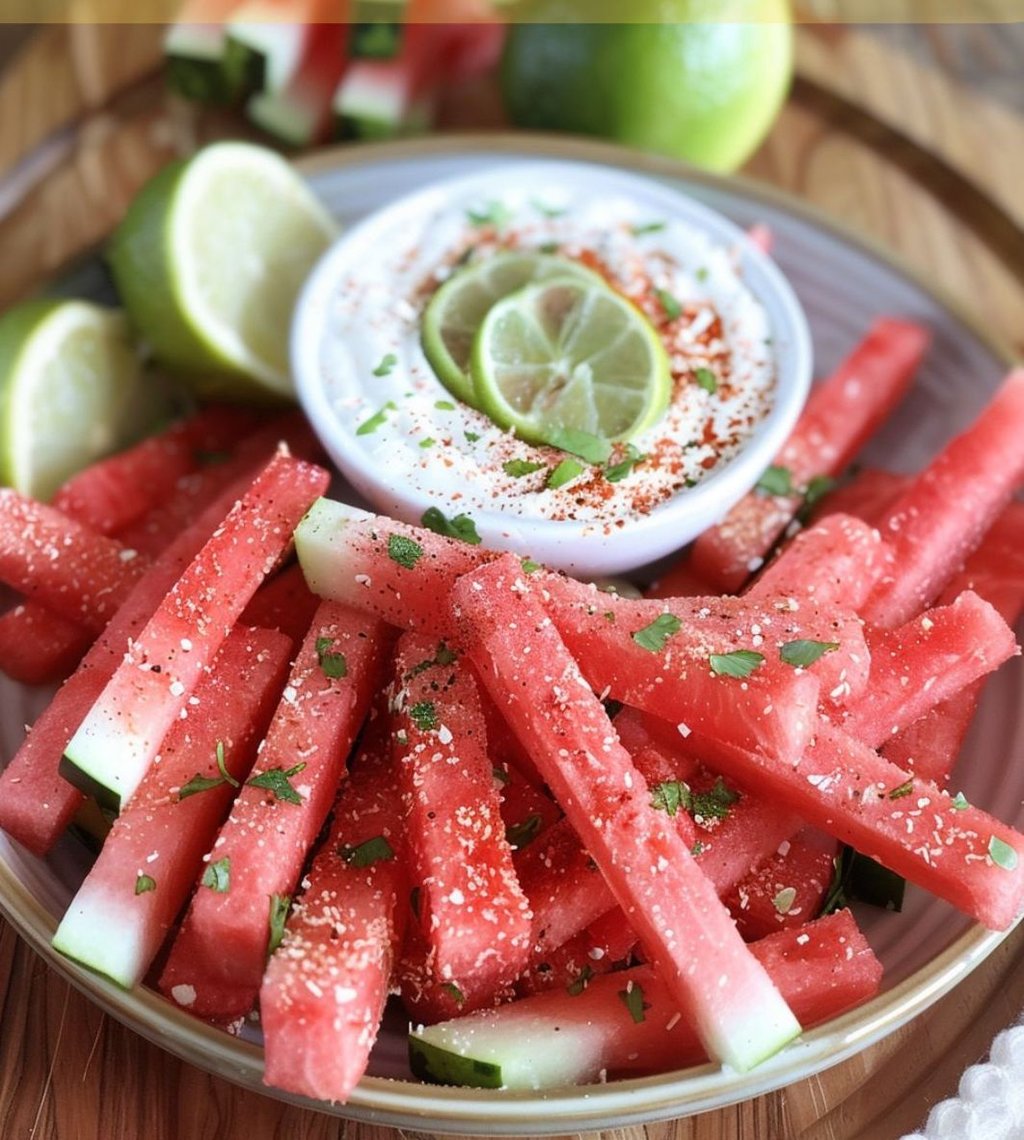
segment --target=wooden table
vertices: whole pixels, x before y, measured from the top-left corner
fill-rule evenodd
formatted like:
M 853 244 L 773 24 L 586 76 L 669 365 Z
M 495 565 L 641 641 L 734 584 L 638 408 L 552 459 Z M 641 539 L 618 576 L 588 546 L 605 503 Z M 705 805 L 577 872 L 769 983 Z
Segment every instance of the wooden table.
M 789 104 L 745 173 L 789 190 L 897 251 L 927 277 L 987 320 L 1002 339 L 1024 350 L 1024 93 L 1018 87 L 1024 28 L 842 29 L 810 26 L 799 31 L 797 80 Z M 85 28 L 42 31 L 16 53 L 0 80 L 0 306 L 20 296 L 105 235 L 139 185 L 167 158 L 235 125 L 217 117 L 201 119 L 166 97 L 154 72 L 160 38 L 152 28 Z M 395 1140 L 394 1130 L 345 1123 L 237 1089 L 171 1057 L 106 1017 L 49 969 L 0 920 L 0 1134 L 7 1140 L 132 1140 L 286 1137 L 291 1140 Z M 955 1092 L 962 1069 L 982 1057 L 994 1033 L 1014 1021 L 1024 1006 L 1024 933 L 1021 928 L 965 983 L 901 1031 L 840 1066 L 779 1092 L 712 1114 L 605 1134 L 607 1140 L 721 1140 L 737 1137 L 765 1140 L 886 1140 L 919 1127 L 931 1105 Z M 448 124 L 478 127 L 501 123 L 493 92 L 486 86 L 449 107 Z

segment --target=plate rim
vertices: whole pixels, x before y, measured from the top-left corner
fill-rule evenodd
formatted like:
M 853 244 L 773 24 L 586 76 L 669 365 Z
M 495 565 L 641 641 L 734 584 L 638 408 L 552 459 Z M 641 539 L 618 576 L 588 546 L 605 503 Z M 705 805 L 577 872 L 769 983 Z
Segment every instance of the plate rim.
M 720 1078 L 705 1092 L 687 1093 L 683 1087 L 721 1075 L 719 1066 L 707 1065 L 678 1071 L 686 1076 L 656 1076 L 623 1080 L 602 1086 L 579 1086 L 544 1094 L 438 1087 L 380 1077 L 365 1077 L 347 1105 L 326 1104 L 262 1085 L 262 1049 L 188 1015 L 149 989 L 124 990 L 59 955 L 49 944 L 57 922 L 0 856 L 0 909 L 18 933 L 58 974 L 128 1028 L 185 1061 L 254 1092 L 332 1116 L 398 1127 L 440 1127 L 447 1133 L 533 1136 L 558 1135 L 583 1127 L 607 1129 L 681 1117 L 735 1104 L 780 1088 L 844 1061 L 899 1028 L 949 992 L 1009 937 L 1021 920 L 1000 933 L 973 924 L 936 956 L 884 994 L 806 1033 L 797 1046 L 748 1074 L 731 1074 L 724 1093 Z M 719 175 L 667 158 L 596 140 L 537 132 L 475 131 L 392 141 L 333 145 L 298 158 L 294 164 L 307 178 L 385 162 L 475 155 L 483 151 L 511 158 L 557 157 L 599 163 L 671 180 L 732 191 L 747 200 L 762 201 L 865 253 L 911 283 L 967 328 L 1008 370 L 1017 358 L 1006 340 L 991 330 L 969 307 L 870 235 L 863 234 L 787 191 L 745 175 Z

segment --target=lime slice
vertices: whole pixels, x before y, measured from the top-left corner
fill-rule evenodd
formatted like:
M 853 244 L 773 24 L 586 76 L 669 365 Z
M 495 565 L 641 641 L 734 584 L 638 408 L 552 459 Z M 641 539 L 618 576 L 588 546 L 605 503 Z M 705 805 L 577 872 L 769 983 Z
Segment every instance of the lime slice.
M 0 318 L 0 480 L 24 493 L 46 501 L 68 477 L 95 460 L 133 441 L 170 410 L 168 394 L 143 373 L 123 314 L 81 301 L 41 300 L 19 305 Z
M 109 262 L 129 316 L 160 362 L 177 372 L 203 396 L 261 400 L 289 398 L 294 394 L 288 366 L 289 329 L 296 296 L 311 268 L 335 234 L 335 224 L 289 164 L 273 152 L 250 144 L 228 142 L 210 145 L 185 162 L 173 164 L 156 176 L 138 195 L 112 239 Z
M 668 358 L 656 332 L 637 308 L 612 290 L 573 278 L 559 278 L 533 284 L 495 304 L 485 316 L 472 348 L 472 375 L 480 407 L 499 425 L 512 428 L 526 441 L 556 444 L 569 433 L 581 432 L 605 441 L 628 440 L 652 424 L 666 411 L 671 388 Z
M 466 267 L 453 274 L 434 294 L 424 314 L 422 330 L 422 345 L 427 358 L 438 377 L 451 393 L 464 402 L 476 406 L 476 399 L 470 374 L 470 359 L 474 338 L 486 314 L 495 302 L 533 282 L 558 277 L 573 277 L 604 287 L 603 279 L 596 273 L 575 262 L 557 256 L 529 250 L 498 253 Z

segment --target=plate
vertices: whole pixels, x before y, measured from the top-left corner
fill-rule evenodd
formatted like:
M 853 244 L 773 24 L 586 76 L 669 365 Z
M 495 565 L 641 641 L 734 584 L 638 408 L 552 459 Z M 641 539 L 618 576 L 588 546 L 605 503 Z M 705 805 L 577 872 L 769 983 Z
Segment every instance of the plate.
M 910 887 L 902 915 L 866 910 L 856 915 L 886 969 L 885 989 L 876 999 L 817 1029 L 748 1075 L 710 1065 L 650 1078 L 555 1091 L 546 1095 L 426 1087 L 410 1081 L 405 1064 L 404 1018 L 391 1011 L 369 1071 L 347 1106 L 325 1106 L 263 1087 L 261 1053 L 255 1032 L 234 1038 L 194 1020 L 145 988 L 127 993 L 54 954 L 48 942 L 88 863 L 87 853 L 69 836 L 42 862 L 0 835 L 0 907 L 19 931 L 54 968 L 113 1016 L 177 1056 L 236 1083 L 300 1105 L 374 1123 L 447 1133 L 537 1136 L 630 1125 L 715 1109 L 782 1087 L 846 1059 L 906 1023 L 966 977 L 1006 936 L 979 928 L 944 903 Z M 930 326 L 935 341 L 913 392 L 865 453 L 866 461 L 910 471 L 920 466 L 954 433 L 970 423 L 1006 371 L 1008 357 L 983 329 L 882 253 L 780 193 L 741 180 L 716 178 L 603 144 L 511 136 L 481 136 L 326 151 L 302 164 L 316 191 L 345 225 L 429 181 L 477 172 L 515 158 L 558 156 L 640 170 L 702 200 L 743 226 L 762 221 L 775 233 L 777 259 L 805 306 L 814 342 L 817 375 L 825 374 L 857 340 L 873 317 L 885 313 L 909 317 Z M 971 801 L 1024 830 L 1024 669 L 1017 663 L 1000 671 L 989 685 L 953 781 Z M 45 695 L 0 680 L 0 756 L 9 757 L 45 701 Z M 104 297 L 107 286 L 98 258 L 61 281 L 59 292 Z

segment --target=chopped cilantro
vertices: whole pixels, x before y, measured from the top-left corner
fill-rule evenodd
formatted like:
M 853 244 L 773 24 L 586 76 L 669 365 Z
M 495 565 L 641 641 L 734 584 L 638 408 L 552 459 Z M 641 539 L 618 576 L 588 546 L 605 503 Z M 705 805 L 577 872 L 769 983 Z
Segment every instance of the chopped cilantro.
M 357 868 L 366 868 L 378 862 L 393 860 L 395 854 L 393 849 L 385 836 L 379 835 L 354 846 L 342 845 L 338 848 L 338 854 L 348 863 Z
M 521 459 L 511 459 L 503 463 L 503 470 L 507 475 L 518 478 L 531 474 L 541 469 L 545 466 L 543 463 L 530 461 Z
M 458 985 L 453 982 L 442 983 L 441 989 L 451 997 L 457 1005 L 462 1005 L 465 1000 L 465 996 Z
M 691 802 L 690 790 L 684 782 L 675 780 L 661 782 L 652 789 L 651 806 L 656 809 L 664 811 L 671 817 L 676 816 L 680 808 L 689 809 Z
M 893 800 L 905 797 L 911 794 L 913 790 L 913 779 L 911 778 L 890 790 L 887 794 L 889 799 Z
M 714 373 L 708 367 L 699 367 L 695 370 L 694 377 L 699 387 L 711 394 L 716 394 L 718 387 L 718 383 Z
M 678 300 L 668 291 L 659 288 L 655 290 L 656 297 L 666 317 L 670 320 L 674 320 L 680 317 L 682 313 L 682 307 Z
M 1012 871 L 1016 869 L 1018 862 L 1018 854 L 1014 847 L 1005 842 L 997 836 L 993 835 L 990 839 L 988 847 L 988 852 L 994 864 L 1007 871 Z
M 701 841 L 697 839 L 691 848 L 691 855 L 696 858 L 704 852 L 705 848 L 705 844 Z
M 438 643 L 438 647 L 434 657 L 421 661 L 407 671 L 404 675 L 403 680 L 407 681 L 417 676 L 428 669 L 437 665 L 446 666 L 453 664 L 457 658 L 457 654 L 442 640 Z
M 318 637 L 315 642 L 315 649 L 320 667 L 326 677 L 330 679 L 340 679 L 347 676 L 347 661 L 343 653 L 331 651 L 333 639 L 328 637 Z
M 765 495 L 776 496 L 786 496 L 793 493 L 792 475 L 789 469 L 783 466 L 771 465 L 764 472 L 755 486 L 756 490 Z
M 523 572 L 529 575 L 535 574 L 542 569 L 542 565 L 528 558 L 524 557 L 521 561 L 521 565 Z
M 383 377 L 389 375 L 398 362 L 398 358 L 396 354 L 392 353 L 387 353 L 373 370 L 372 375 L 379 377 Z
M 422 546 L 411 538 L 398 534 L 391 534 L 388 539 L 387 548 L 388 555 L 391 560 L 406 569 L 412 570 L 424 553 Z
M 634 982 L 630 982 L 625 989 L 618 991 L 618 995 L 625 1005 L 634 1023 L 638 1024 L 645 1021 L 645 1011 L 649 1006 L 643 999 L 643 988 Z
M 718 675 L 739 678 L 748 678 L 765 660 L 764 655 L 755 651 L 741 649 L 723 654 L 711 654 L 708 659 L 712 672 Z
M 605 477 L 608 481 L 614 483 L 620 481 L 628 475 L 638 463 L 643 462 L 647 457 L 631 444 L 627 444 L 625 458 L 618 463 L 607 466 L 604 471 Z
M 435 445 L 436 441 L 433 437 L 427 437 L 420 441 L 418 446 L 422 449 L 427 449 L 431 448 Z
M 269 927 L 268 956 L 274 952 L 280 944 L 283 938 L 285 926 L 291 903 L 290 895 L 271 894 L 269 905 Z
M 804 500 L 802 509 L 807 512 L 835 487 L 837 481 L 828 475 L 816 475 L 810 479 L 803 491 Z
M 679 631 L 682 624 L 679 618 L 669 613 L 663 613 L 646 626 L 631 635 L 634 642 L 644 649 L 650 652 L 659 652 L 663 650 L 668 639 Z
M 489 226 L 500 227 L 506 223 L 511 216 L 511 211 L 508 206 L 497 200 L 491 200 L 478 209 L 471 208 L 466 211 L 467 218 L 473 226 Z
M 225 751 L 223 741 L 218 741 L 215 746 L 215 760 L 222 779 L 231 786 L 237 789 L 241 787 L 240 783 L 227 769 L 225 759 Z
M 961 811 L 966 809 L 970 806 L 969 802 L 962 791 L 960 791 L 952 798 L 950 806 L 955 810 Z
M 633 236 L 642 236 L 646 234 L 662 231 L 666 228 L 667 223 L 662 220 L 657 220 L 644 223 L 639 223 L 630 226 L 630 231 Z
M 143 873 L 138 873 L 135 883 L 134 892 L 136 896 L 156 890 L 156 881 L 150 876 Z
M 435 533 L 460 540 L 473 545 L 479 545 L 481 541 L 474 522 L 468 515 L 462 514 L 457 515 L 449 520 L 437 507 L 431 507 L 426 510 L 421 519 L 422 525 Z
M 698 282 L 702 283 L 706 282 L 709 276 L 709 271 L 707 267 L 701 266 L 696 269 L 695 273 L 695 277 Z
M 430 731 L 436 729 L 439 723 L 436 708 L 432 701 L 420 701 L 410 707 L 409 712 L 410 720 L 422 731 Z
M 477 442 L 481 438 L 480 434 L 466 429 L 464 433 L 465 439 L 469 442 Z
M 712 787 L 705 792 L 693 794 L 691 798 L 691 802 L 688 806 L 694 816 L 705 820 L 716 819 L 721 820 L 727 818 L 730 806 L 739 800 L 739 795 L 725 784 L 724 780 L 719 776 Z
M 783 644 L 779 651 L 781 660 L 785 663 L 795 667 L 809 667 L 826 654 L 839 649 L 839 642 L 826 642 L 807 639 L 797 639 Z
M 202 884 L 218 893 L 226 893 L 230 886 L 230 857 L 225 857 L 218 861 L 209 863 L 205 869 L 201 880 Z
M 538 836 L 543 822 L 539 814 L 533 813 L 520 823 L 514 824 L 506 828 L 506 837 L 511 847 L 518 849 L 524 848 Z
M 455 411 L 455 404 L 451 401 L 444 399 L 438 399 L 434 405 L 435 409 L 445 411 Z
M 395 402 L 388 400 L 380 409 L 361 424 L 356 430 L 356 435 L 364 435 L 373 433 L 387 421 L 387 412 L 397 410 Z
M 566 987 L 566 992 L 571 996 L 578 996 L 583 993 L 587 986 L 590 979 L 593 975 L 593 968 L 586 963 L 580 970 L 574 979 Z
M 785 887 L 776 894 L 773 899 L 773 905 L 776 911 L 781 915 L 785 915 L 789 913 L 796 899 L 797 892 L 795 888 L 791 887 Z
M 547 479 L 546 484 L 548 488 L 555 489 L 559 488 L 570 482 L 584 472 L 585 467 L 574 459 L 565 459 L 552 469 Z
M 298 805 L 303 802 L 302 797 L 290 783 L 290 779 L 302 771 L 306 766 L 306 762 L 300 762 L 286 771 L 279 767 L 267 770 L 247 780 L 248 785 L 270 791 L 278 800 Z
M 545 438 L 545 443 L 576 456 L 591 464 L 600 464 L 606 462 L 611 455 L 612 445 L 608 440 L 579 429 L 559 427 L 553 430 Z
M 192 795 L 223 785 L 226 781 L 221 777 L 205 777 L 197 773 L 194 777 L 181 787 L 178 794 L 178 801 L 182 800 Z

